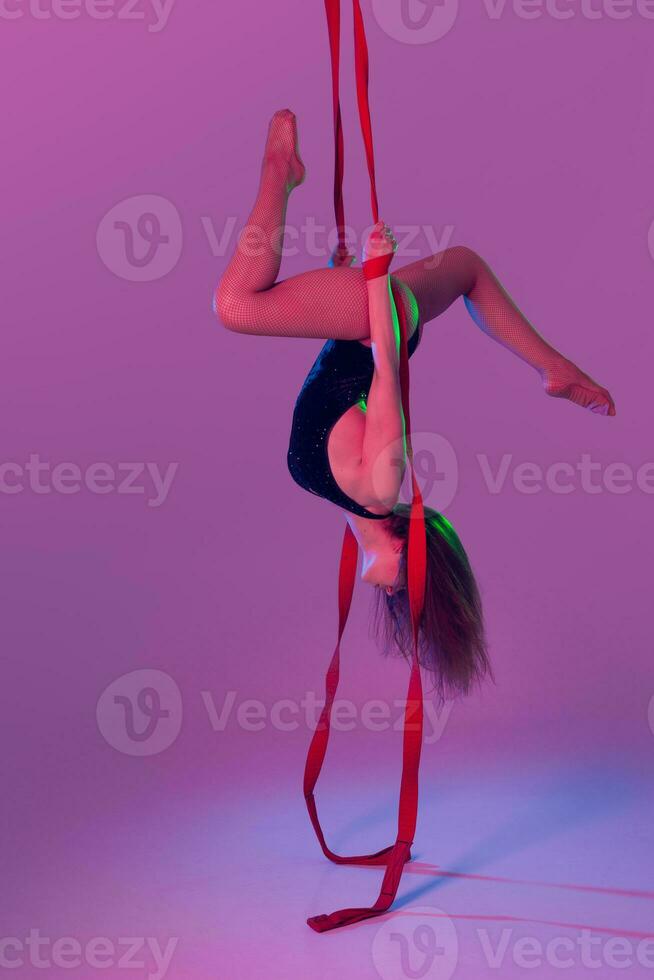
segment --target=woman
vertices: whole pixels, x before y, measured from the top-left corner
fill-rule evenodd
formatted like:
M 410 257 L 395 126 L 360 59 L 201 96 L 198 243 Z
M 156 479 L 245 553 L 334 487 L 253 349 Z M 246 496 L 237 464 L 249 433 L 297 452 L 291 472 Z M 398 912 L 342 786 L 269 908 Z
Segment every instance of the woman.
M 409 508 L 397 503 L 404 472 L 404 426 L 399 379 L 399 338 L 388 273 L 371 279 L 352 267 L 352 256 L 336 253 L 329 269 L 315 270 L 278 282 L 286 210 L 291 191 L 303 182 L 306 171 L 299 155 L 295 115 L 287 109 L 274 114 L 268 133 L 257 201 L 216 294 L 215 307 L 227 329 L 249 334 L 323 338 L 327 340 L 305 382 L 295 407 L 288 459 L 290 473 L 299 485 L 342 507 L 363 554 L 362 580 L 378 588 L 377 627 L 388 647 L 410 656 L 411 632 L 405 577 Z M 610 394 L 547 343 L 527 321 L 480 257 L 461 245 L 402 268 L 391 277 L 401 296 L 407 323 L 409 355 L 418 347 L 423 327 L 462 296 L 476 325 L 538 371 L 546 393 L 608 416 L 616 413 Z M 465 693 L 488 669 L 479 593 L 464 550 L 452 526 L 434 510 L 426 509 L 428 560 L 425 605 L 421 622 L 420 657 L 441 693 Z M 393 254 L 397 244 L 389 228 L 380 222 L 373 230 L 364 248 L 364 264 Z

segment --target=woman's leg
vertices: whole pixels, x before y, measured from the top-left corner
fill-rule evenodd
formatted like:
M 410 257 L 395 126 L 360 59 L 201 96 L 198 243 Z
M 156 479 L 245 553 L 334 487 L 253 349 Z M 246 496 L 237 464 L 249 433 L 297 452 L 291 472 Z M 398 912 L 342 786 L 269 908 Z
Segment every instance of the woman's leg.
M 304 168 L 298 154 L 295 116 L 286 109 L 275 114 L 271 122 L 263 162 L 259 192 L 254 208 L 216 293 L 215 304 L 216 311 L 227 328 L 242 333 L 262 335 L 354 340 L 366 340 L 370 335 L 366 284 L 361 269 L 328 268 L 311 271 L 277 283 L 280 266 L 286 213 L 290 192 L 304 180 Z M 406 288 L 401 286 L 409 319 L 409 334 L 415 322 L 415 306 Z
M 472 319 L 486 334 L 510 350 L 538 372 L 547 393 L 552 396 L 567 398 L 575 403 L 600 414 L 615 415 L 614 403 L 609 393 L 552 347 L 525 318 L 484 261 L 470 249 L 461 246 L 451 248 L 399 270 L 395 275 L 415 295 L 422 324 L 437 317 L 459 297 L 463 297 Z
M 216 309 L 227 328 L 243 333 L 328 339 L 365 340 L 370 336 L 367 289 L 362 271 L 344 267 L 313 271 L 276 283 L 281 261 L 282 244 L 289 193 L 304 180 L 304 168 L 298 154 L 295 117 L 287 109 L 273 116 L 266 145 L 258 197 L 248 223 L 216 293 Z M 616 414 L 610 394 L 545 341 L 525 318 L 483 260 L 468 248 L 455 247 L 401 269 L 393 278 L 403 294 L 410 335 L 419 317 L 422 324 L 438 316 L 462 295 L 473 320 L 485 332 L 537 370 L 548 394 L 569 399 L 600 414 Z

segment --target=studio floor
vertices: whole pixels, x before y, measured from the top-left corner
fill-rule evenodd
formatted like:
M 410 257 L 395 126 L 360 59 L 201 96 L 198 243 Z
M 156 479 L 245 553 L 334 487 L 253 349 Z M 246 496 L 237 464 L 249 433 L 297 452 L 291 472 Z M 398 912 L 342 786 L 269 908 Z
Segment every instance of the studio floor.
M 99 791 L 95 813 L 69 827 L 56 852 L 41 862 L 37 848 L 26 859 L 33 866 L 31 898 L 16 896 L 7 911 L 2 935 L 24 937 L 36 926 L 52 945 L 41 948 L 48 976 L 129 976 L 176 980 L 238 978 L 335 980 L 339 978 L 470 980 L 488 977 L 639 977 L 654 976 L 654 900 L 650 874 L 654 852 L 653 793 L 646 764 L 632 759 L 527 757 L 515 752 L 493 760 L 449 760 L 433 745 L 423 756 L 420 816 L 413 861 L 407 866 L 394 911 L 376 919 L 318 936 L 305 925 L 306 916 L 375 900 L 380 882 L 380 869 L 335 867 L 323 859 L 308 822 L 299 790 L 300 742 L 295 737 L 290 753 L 269 745 L 261 753 L 253 741 L 217 773 L 215 792 L 160 792 L 134 784 L 133 806 L 110 813 Z M 397 742 L 388 735 L 355 757 L 338 743 L 319 793 L 320 812 L 333 848 L 347 852 L 378 849 L 393 839 Z M 86 969 L 57 966 L 51 952 L 54 938 L 73 934 L 81 942 L 112 936 L 113 959 L 104 950 L 107 966 L 99 970 L 87 950 Z M 389 754 L 388 779 L 382 784 L 372 755 L 381 749 Z M 19 977 L 44 976 L 44 968 L 25 959 Z

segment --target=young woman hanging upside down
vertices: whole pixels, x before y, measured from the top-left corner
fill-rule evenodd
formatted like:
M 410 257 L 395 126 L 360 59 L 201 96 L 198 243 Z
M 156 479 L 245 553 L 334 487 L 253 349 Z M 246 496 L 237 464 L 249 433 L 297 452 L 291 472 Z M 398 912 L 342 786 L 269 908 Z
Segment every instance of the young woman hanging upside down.
M 216 293 L 215 308 L 227 329 L 247 334 L 326 339 L 299 395 L 294 412 L 288 457 L 290 473 L 299 485 L 342 508 L 363 554 L 362 580 L 378 588 L 377 631 L 387 645 L 410 657 L 412 636 L 406 586 L 406 555 L 410 507 L 398 503 L 405 462 L 402 452 L 404 427 L 399 378 L 399 336 L 389 278 L 399 292 L 406 316 L 409 355 L 417 349 L 423 328 L 461 296 L 477 326 L 536 370 L 546 393 L 604 415 L 616 415 L 611 394 L 548 344 L 524 317 L 483 260 L 469 248 L 456 246 L 388 274 L 367 280 L 361 269 L 351 268 L 351 256 L 335 254 L 332 268 L 318 269 L 278 282 L 287 205 L 291 192 L 304 181 L 305 169 L 299 154 L 296 121 L 289 109 L 275 113 L 269 127 L 256 203 Z M 420 657 L 441 693 L 464 693 L 489 670 L 478 589 L 463 547 L 450 523 L 435 511 L 425 507 L 427 538 L 427 571 L 425 603 L 420 627 Z M 364 248 L 364 261 L 393 253 L 397 245 L 389 228 L 380 222 L 373 230 Z

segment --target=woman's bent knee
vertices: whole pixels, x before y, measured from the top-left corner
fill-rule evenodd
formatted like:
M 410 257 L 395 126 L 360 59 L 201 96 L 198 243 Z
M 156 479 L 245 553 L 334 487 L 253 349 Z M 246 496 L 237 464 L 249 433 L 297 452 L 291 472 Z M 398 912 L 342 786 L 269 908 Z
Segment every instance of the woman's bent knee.
M 237 298 L 232 291 L 219 284 L 214 293 L 213 306 L 214 312 L 226 329 L 236 332 L 242 332 L 244 325 L 239 302 Z

